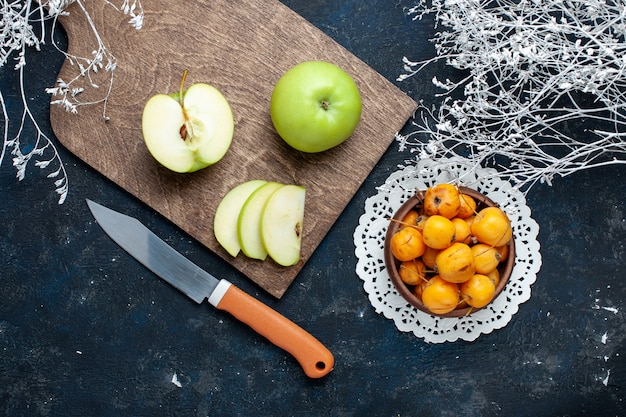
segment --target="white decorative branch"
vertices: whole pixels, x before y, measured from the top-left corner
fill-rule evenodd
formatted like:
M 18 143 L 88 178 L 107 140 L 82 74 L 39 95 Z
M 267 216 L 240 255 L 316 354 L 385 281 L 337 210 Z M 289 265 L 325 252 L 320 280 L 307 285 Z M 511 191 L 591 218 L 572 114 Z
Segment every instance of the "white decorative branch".
M 438 60 L 459 71 L 461 81 L 433 79 L 432 83 L 442 90 L 440 103 L 433 109 L 422 104 L 413 122 L 413 131 L 398 138 L 402 149 L 410 148 L 420 158 L 465 157 L 477 166 L 496 166 L 502 177 L 526 193 L 538 182 L 551 183 L 555 177 L 568 175 L 580 170 L 610 164 L 626 164 L 626 6 L 623 2 L 607 0 L 469 0 L 422 0 L 407 12 L 418 20 L 428 14 L 434 14 L 438 31 L 433 40 L 437 56 L 429 61 L 414 62 L 404 57 L 405 73 L 397 77 L 400 82 L 414 76 Z
M 55 87 L 47 88 L 46 92 L 58 98 L 51 101 L 51 105 L 60 105 L 69 112 L 77 113 L 79 106 L 103 104 L 103 118 L 107 121 L 106 107 L 113 83 L 116 59 L 106 47 L 84 5 L 84 0 L 46 0 L 38 2 L 33 0 L 0 0 L 0 68 L 5 67 L 13 58 L 15 62 L 14 69 L 19 72 L 20 87 L 22 103 L 22 113 L 16 134 L 12 135 L 12 125 L 6 105 L 4 93 L 0 90 L 0 106 L 4 123 L 3 138 L 3 146 L 0 152 L 0 166 L 4 161 L 7 151 L 13 156 L 13 164 L 17 171 L 17 177 L 20 181 L 25 177 L 27 168 L 31 161 L 39 168 L 49 170 L 48 178 L 53 179 L 59 198 L 59 205 L 65 201 L 69 188 L 67 174 L 54 142 L 43 132 L 29 107 L 24 87 L 24 69 L 27 64 L 26 52 L 29 47 L 38 51 L 47 38 L 45 21 L 51 21 L 50 38 L 52 38 L 59 16 L 70 16 L 66 8 L 75 2 L 78 9 L 87 20 L 93 32 L 97 44 L 92 57 L 79 57 L 60 50 L 68 62 L 77 68 L 76 75 L 69 81 L 58 79 Z M 129 24 L 139 30 L 143 24 L 143 9 L 139 0 L 122 0 L 122 4 L 118 7 L 108 0 L 101 1 L 130 17 Z M 75 85 L 80 81 L 87 80 L 87 86 L 96 89 L 100 86 L 93 80 L 93 75 L 103 70 L 108 74 L 108 85 L 100 99 L 86 102 L 80 102 L 80 94 L 84 91 L 84 87 Z M 32 146 L 23 146 L 21 141 L 27 122 L 35 131 L 35 137 L 31 138 Z M 36 35 L 33 24 L 40 25 L 40 36 Z M 31 149 L 24 153 L 25 148 Z

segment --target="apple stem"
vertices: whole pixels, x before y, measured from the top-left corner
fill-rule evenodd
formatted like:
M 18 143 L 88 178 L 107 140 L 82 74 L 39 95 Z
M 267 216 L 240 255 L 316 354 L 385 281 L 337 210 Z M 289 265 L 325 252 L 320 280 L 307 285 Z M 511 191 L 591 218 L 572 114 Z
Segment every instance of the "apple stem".
M 329 102 L 326 100 L 322 100 L 320 104 L 321 104 L 321 106 L 324 110 L 328 110 L 329 106 Z
M 181 105 L 184 121 L 184 125 L 181 127 L 180 132 L 181 137 L 183 140 L 192 139 L 194 136 L 193 131 L 193 127 L 190 120 L 188 115 L 184 106 L 184 87 L 187 76 L 189 71 L 185 69 L 182 76 L 179 88 L 179 104 Z

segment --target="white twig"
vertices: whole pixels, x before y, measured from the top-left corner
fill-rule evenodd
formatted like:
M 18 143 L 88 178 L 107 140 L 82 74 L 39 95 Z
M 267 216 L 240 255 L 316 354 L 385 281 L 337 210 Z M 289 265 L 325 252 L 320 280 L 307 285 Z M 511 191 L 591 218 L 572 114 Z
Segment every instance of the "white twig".
M 59 205 L 65 201 L 68 191 L 67 173 L 54 143 L 43 131 L 30 110 L 24 87 L 24 68 L 26 64 L 26 49 L 33 48 L 39 51 L 46 38 L 46 21 L 51 21 L 50 38 L 54 34 L 59 16 L 69 16 L 68 7 L 75 2 L 78 9 L 87 20 L 95 38 L 96 46 L 91 57 L 79 57 L 60 50 L 52 38 L 53 44 L 77 70 L 76 76 L 67 81 L 58 79 L 55 87 L 47 88 L 46 92 L 57 97 L 50 104 L 60 105 L 69 112 L 76 113 L 81 105 L 103 104 L 103 119 L 108 120 L 106 112 L 108 99 L 111 93 L 116 65 L 116 59 L 108 50 L 88 12 L 84 6 L 84 0 L 0 0 L 0 69 L 14 59 L 14 68 L 19 74 L 22 105 L 22 112 L 19 123 L 14 129 L 7 111 L 4 92 L 0 91 L 0 106 L 4 124 L 2 149 L 0 153 L 0 166 L 3 162 L 7 151 L 13 156 L 13 164 L 17 171 L 17 178 L 21 180 L 25 177 L 27 168 L 31 160 L 38 168 L 50 170 L 46 178 L 53 179 L 59 198 Z M 123 14 L 130 16 L 129 23 L 137 29 L 142 27 L 144 15 L 140 0 L 122 0 L 121 6 L 117 7 L 109 0 L 102 0 Z M 108 87 L 101 98 L 87 102 L 80 101 L 80 95 L 87 88 L 99 88 L 94 76 L 102 70 L 108 74 Z M 34 143 L 22 146 L 22 135 L 31 130 L 26 128 L 27 124 L 35 130 Z M 39 24 L 39 36 L 34 31 L 32 24 Z M 11 130 L 16 130 L 14 136 Z
M 398 77 L 399 82 L 412 77 L 434 62 L 441 61 L 459 71 L 463 78 L 459 81 L 433 79 L 433 84 L 442 90 L 441 101 L 436 107 L 421 106 L 414 119 L 412 132 L 398 137 L 402 149 L 410 148 L 419 157 L 437 158 L 466 157 L 475 164 L 497 166 L 501 175 L 525 192 L 538 182 L 551 183 L 555 177 L 569 175 L 580 170 L 611 164 L 626 164 L 626 6 L 623 2 L 607 0 L 475 0 L 467 1 L 445 0 L 421 0 L 407 12 L 416 20 L 433 13 L 438 31 L 433 40 L 437 57 L 420 63 L 404 57 L 405 72 Z

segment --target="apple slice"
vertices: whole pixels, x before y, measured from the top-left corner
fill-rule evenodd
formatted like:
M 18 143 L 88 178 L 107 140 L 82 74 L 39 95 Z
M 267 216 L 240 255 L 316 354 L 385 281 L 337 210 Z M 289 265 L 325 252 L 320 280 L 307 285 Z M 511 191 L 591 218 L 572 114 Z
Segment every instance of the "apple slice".
M 194 84 L 185 91 L 183 89 L 187 71 L 184 72 L 179 92 L 175 94 L 158 94 L 150 98 L 144 106 L 142 117 L 142 131 L 145 143 L 150 153 L 159 163 L 175 172 L 193 172 L 213 164 L 222 159 L 230 147 L 234 131 L 234 122 L 232 110 L 226 98 L 213 86 L 202 83 Z
M 216 210 L 214 218 L 214 235 L 219 243 L 231 256 L 236 257 L 241 249 L 237 232 L 237 226 L 239 214 L 244 204 L 250 195 L 258 188 L 267 182 L 263 180 L 250 180 L 234 187 L 222 198 Z
M 263 209 L 260 226 L 262 243 L 269 256 L 281 266 L 290 266 L 295 264 L 300 260 L 301 243 L 306 191 L 305 187 L 297 185 L 286 185 L 276 190 L 268 199 Z
M 277 182 L 268 182 L 255 190 L 248 198 L 242 207 L 238 217 L 237 230 L 239 243 L 241 247 L 241 251 L 247 256 L 254 259 L 265 260 L 268 254 L 263 245 L 261 237 L 260 228 L 261 216 L 267 201 L 272 194 L 278 189 L 285 185 Z

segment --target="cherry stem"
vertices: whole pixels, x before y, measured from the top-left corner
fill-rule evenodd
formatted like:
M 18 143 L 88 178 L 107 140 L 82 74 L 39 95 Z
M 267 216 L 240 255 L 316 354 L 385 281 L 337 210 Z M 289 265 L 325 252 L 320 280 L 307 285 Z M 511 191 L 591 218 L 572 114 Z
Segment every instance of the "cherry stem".
M 388 221 L 398 223 L 400 224 L 408 227 L 412 227 L 416 228 L 415 226 L 417 225 L 409 223 L 408 222 L 404 222 L 404 221 L 392 218 L 387 218 Z
M 402 269 L 407 269 L 407 270 L 410 274 L 415 276 L 424 282 L 428 282 L 430 280 L 428 279 L 427 279 L 425 275 L 420 274 L 420 273 L 408 268 L 405 266 L 401 264 L 400 267 Z

